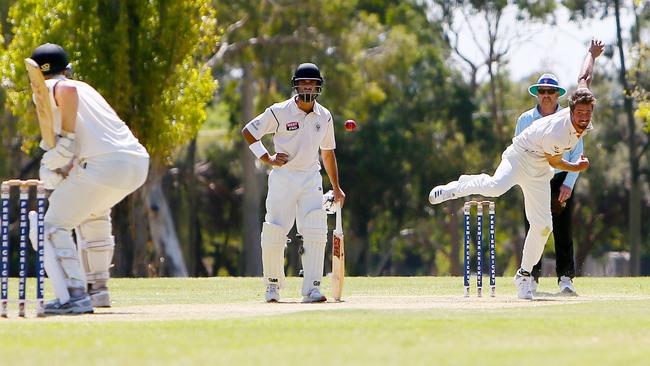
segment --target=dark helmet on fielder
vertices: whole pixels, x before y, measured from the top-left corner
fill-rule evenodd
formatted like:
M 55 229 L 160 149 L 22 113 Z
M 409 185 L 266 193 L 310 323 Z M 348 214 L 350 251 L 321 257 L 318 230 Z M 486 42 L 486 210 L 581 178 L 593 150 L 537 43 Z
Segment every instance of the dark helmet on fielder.
M 315 101 L 317 97 L 321 94 L 323 82 L 318 66 L 312 63 L 301 63 L 296 69 L 292 78 L 293 89 L 302 101 L 308 103 Z M 317 85 L 313 88 L 299 88 L 299 80 L 317 80 Z
M 39 46 L 32 53 L 31 57 L 39 66 L 43 75 L 50 75 L 59 73 L 71 68 L 68 56 L 64 49 L 56 44 L 46 43 Z

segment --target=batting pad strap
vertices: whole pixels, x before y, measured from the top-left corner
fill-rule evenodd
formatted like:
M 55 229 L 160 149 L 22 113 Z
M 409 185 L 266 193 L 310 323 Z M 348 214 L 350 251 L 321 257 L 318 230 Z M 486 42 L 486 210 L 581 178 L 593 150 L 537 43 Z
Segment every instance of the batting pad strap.
M 265 155 L 265 154 L 269 154 L 267 150 L 260 140 L 257 141 L 249 145 L 249 148 L 258 159 Z

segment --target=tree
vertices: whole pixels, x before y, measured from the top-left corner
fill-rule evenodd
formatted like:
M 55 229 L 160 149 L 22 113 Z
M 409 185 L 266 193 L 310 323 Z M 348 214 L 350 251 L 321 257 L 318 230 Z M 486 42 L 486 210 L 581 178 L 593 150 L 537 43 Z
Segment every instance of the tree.
M 14 4 L 9 13 L 13 36 L 2 60 L 2 73 L 17 87 L 9 91 L 7 102 L 13 114 L 24 120 L 34 119 L 29 94 L 23 92 L 28 86 L 22 62 L 26 52 L 45 42 L 59 43 L 66 48 L 72 59 L 77 77 L 95 86 L 129 125 L 133 132 L 146 146 L 152 157 L 149 178 L 142 189 L 119 205 L 113 216 L 119 229 L 117 235 L 121 246 L 117 258 L 118 274 L 129 275 L 146 274 L 152 267 L 156 274 L 182 276 L 187 274 L 171 213 L 161 189 L 161 180 L 167 160 L 176 147 L 194 137 L 205 118 L 205 105 L 211 98 L 215 84 L 208 69 L 202 66 L 216 40 L 214 12 L 207 0 L 127 2 L 113 0 L 47 1 L 24 0 Z M 33 129 L 23 128 L 23 133 L 29 140 L 35 137 Z M 147 246 L 151 239 L 156 249 Z
M 219 6 L 219 19 L 225 31 L 217 56 L 222 57 L 215 65 L 215 71 L 224 82 L 237 73 L 241 85 L 254 90 L 244 98 L 256 101 L 256 112 L 290 94 L 289 82 L 293 68 L 301 61 L 313 61 L 319 64 L 326 80 L 325 90 L 320 100 L 333 111 L 336 124 L 347 118 L 355 118 L 362 124 L 357 135 L 347 134 L 337 127 L 337 152 L 343 187 L 353 199 L 348 202 L 346 220 L 349 228 L 348 237 L 354 236 L 357 243 L 348 251 L 349 265 L 354 274 L 376 273 L 387 245 L 399 242 L 392 240 L 404 226 L 409 227 L 422 219 L 424 191 L 431 188 L 421 182 L 423 174 L 429 182 L 439 169 L 417 170 L 413 162 L 437 149 L 432 143 L 446 144 L 445 136 L 458 137 L 452 133 L 441 132 L 448 129 L 443 119 L 456 120 L 449 113 L 450 104 L 456 103 L 462 110 L 464 87 L 445 86 L 445 78 L 449 76 L 444 63 L 446 46 L 440 35 L 440 28 L 426 18 L 425 8 L 416 2 L 384 1 L 253 2 L 237 1 Z M 253 212 L 256 228 L 252 234 L 258 237 L 254 243 L 246 239 L 245 248 L 259 247 L 259 224 L 261 214 Z M 243 103 L 238 107 L 236 128 L 240 130 L 246 119 L 239 113 L 245 110 Z M 418 253 L 429 251 L 428 258 L 433 258 L 432 248 L 421 247 Z M 249 159 L 251 155 L 244 147 L 242 159 Z M 431 139 L 432 130 L 441 135 L 441 139 Z M 449 155 L 438 154 L 435 161 L 441 161 Z M 463 111 L 463 119 L 472 115 Z M 431 111 L 432 102 L 438 107 Z
M 556 7 L 556 2 L 548 0 L 535 2 L 511 2 L 500 0 L 483 1 L 469 0 L 440 0 L 435 2 L 445 32 L 445 36 L 449 42 L 454 54 L 461 62 L 461 66 L 469 69 L 468 77 L 471 89 L 478 92 L 480 83 L 479 74 L 484 68 L 487 74 L 488 90 L 488 104 L 483 107 L 489 109 L 489 118 L 495 129 L 495 134 L 498 142 L 506 142 L 510 135 L 510 125 L 506 123 L 505 86 L 507 58 L 511 50 L 518 45 L 532 38 L 530 27 L 521 25 L 516 27 L 506 28 L 503 24 L 503 18 L 509 16 L 516 16 L 523 24 L 523 20 L 544 21 L 552 15 Z M 461 43 L 472 43 L 474 49 L 479 50 L 480 59 L 476 60 L 461 49 Z M 471 40 L 460 39 L 460 28 L 470 28 Z M 471 19 L 482 19 L 472 23 Z M 477 27 L 472 27 L 472 24 L 481 24 Z M 499 136 L 506 140 L 498 140 Z
M 235 115 L 237 123 L 233 128 L 239 129 L 265 107 L 282 99 L 288 90 L 278 91 L 278 83 L 288 85 L 291 70 L 302 60 L 313 60 L 315 55 L 323 54 L 331 44 L 331 33 L 340 31 L 341 20 L 350 18 L 353 4 L 322 1 L 307 2 L 299 1 L 286 1 L 282 2 L 241 0 L 218 4 L 217 15 L 223 30 L 223 36 L 208 64 L 214 67 L 217 77 L 227 78 L 230 71 L 237 70 L 241 75 L 241 103 Z M 260 232 L 262 215 L 261 207 L 265 184 L 266 169 L 257 163 L 242 140 L 240 146 L 242 167 L 243 207 L 244 266 L 246 275 L 258 275 L 262 273 L 261 262 Z

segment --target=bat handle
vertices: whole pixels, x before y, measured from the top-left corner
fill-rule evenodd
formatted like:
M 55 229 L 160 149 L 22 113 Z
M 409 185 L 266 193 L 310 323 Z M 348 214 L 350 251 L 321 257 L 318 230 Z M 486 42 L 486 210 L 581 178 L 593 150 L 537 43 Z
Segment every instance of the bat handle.
M 337 203 L 336 218 L 336 226 L 335 231 L 340 234 L 342 234 L 343 230 L 342 229 L 342 208 L 339 203 L 338 205 Z

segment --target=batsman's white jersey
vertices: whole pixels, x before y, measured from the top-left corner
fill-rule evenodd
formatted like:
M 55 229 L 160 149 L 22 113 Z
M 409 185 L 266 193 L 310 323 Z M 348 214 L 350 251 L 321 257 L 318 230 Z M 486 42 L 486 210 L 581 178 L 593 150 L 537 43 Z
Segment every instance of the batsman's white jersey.
M 58 82 L 65 80 L 76 87 L 79 100 L 75 133 L 76 137 L 76 146 L 75 157 L 80 160 L 109 153 L 126 153 L 148 158 L 149 156 L 146 150 L 133 135 L 129 129 L 103 97 L 91 86 L 81 81 L 68 79 L 61 75 L 45 81 L 50 93 L 54 119 L 54 130 L 56 134 L 61 135 L 61 115 L 54 98 L 53 88 Z
M 258 140 L 266 134 L 273 133 L 274 149 L 276 153 L 280 152 L 288 154 L 290 160 L 281 167 L 274 167 L 274 169 L 281 169 L 303 171 L 320 171 L 319 154 L 319 148 L 325 150 L 333 150 L 336 146 L 331 112 L 315 101 L 313 112 L 308 114 L 298 108 L 293 97 L 283 102 L 274 104 L 248 123 L 245 128 Z
M 316 102 L 311 113 L 306 113 L 298 107 L 293 97 L 283 102 L 274 104 L 246 125 L 247 130 L 258 140 L 266 134 L 273 134 L 274 151 L 288 154 L 288 162 L 280 167 L 274 167 L 269 176 L 265 221 L 262 232 L 262 248 L 264 275 L 266 283 L 275 283 L 282 287 L 284 280 L 284 250 L 286 243 L 286 236 L 295 222 L 299 233 L 303 234 L 304 250 L 302 260 L 304 271 L 302 294 L 306 297 L 313 288 L 319 288 L 322 277 L 325 247 L 327 240 L 327 223 L 326 214 L 322 207 L 322 179 L 320 173 L 319 149 L 332 150 L 336 148 L 332 115 L 327 109 Z

